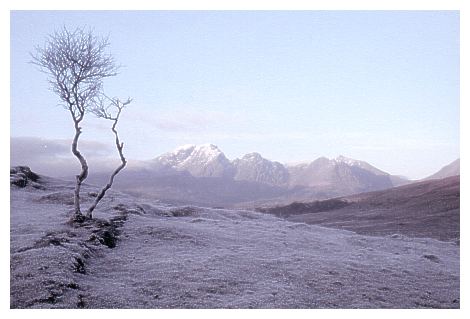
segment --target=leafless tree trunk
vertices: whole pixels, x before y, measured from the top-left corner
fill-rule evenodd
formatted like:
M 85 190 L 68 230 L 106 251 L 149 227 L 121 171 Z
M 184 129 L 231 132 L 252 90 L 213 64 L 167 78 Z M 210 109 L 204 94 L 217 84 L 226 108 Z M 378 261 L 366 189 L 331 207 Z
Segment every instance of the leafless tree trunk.
M 75 122 L 75 135 L 72 144 L 72 152 L 78 159 L 80 163 L 81 167 L 81 171 L 79 175 L 76 175 L 76 184 L 74 192 L 74 210 L 76 215 L 81 215 L 80 202 L 80 191 L 81 185 L 88 175 L 88 167 L 87 162 L 83 156 L 77 148 L 78 144 L 78 140 L 81 133 L 81 129 L 79 126 L 79 122 Z M 77 217 L 79 216 L 74 216 Z
M 80 193 L 81 185 L 88 175 L 88 163 L 78 149 L 78 143 L 81 132 L 80 124 L 84 117 L 85 113 L 96 107 L 97 100 L 102 91 L 102 82 L 104 78 L 115 76 L 118 68 L 115 64 L 112 57 L 104 52 L 109 43 L 107 38 L 98 38 L 90 31 L 80 28 L 70 31 L 64 28 L 49 35 L 44 47 L 36 47 L 36 54 L 32 56 L 32 63 L 38 65 L 40 70 L 49 75 L 49 81 L 52 91 L 58 95 L 63 104 L 64 108 L 70 112 L 74 123 L 75 133 L 72 143 L 72 153 L 80 161 L 81 171 L 76 177 L 76 184 L 74 194 L 74 209 L 75 213 L 73 219 L 79 221 L 85 218 L 81 212 L 80 205 Z
M 115 176 L 125 167 L 127 163 L 126 159 L 123 154 L 123 148 L 124 144 L 120 141 L 118 133 L 116 129 L 117 124 L 121 113 L 124 107 L 131 103 L 132 99 L 128 99 L 125 103 L 116 98 L 110 99 L 112 98 L 105 97 L 112 102 L 108 107 L 104 107 L 102 100 L 100 105 L 101 106 L 92 110 L 92 111 L 96 116 L 113 121 L 113 124 L 111 129 L 115 137 L 115 145 L 120 157 L 121 163 L 114 171 L 111 175 L 109 181 L 101 190 L 98 194 L 94 202 L 88 210 L 86 216 L 88 218 L 92 218 L 92 214 L 94 210 L 105 194 L 112 186 L 114 181 Z M 117 109 L 117 113 L 114 117 L 109 110 L 110 107 L 113 107 Z

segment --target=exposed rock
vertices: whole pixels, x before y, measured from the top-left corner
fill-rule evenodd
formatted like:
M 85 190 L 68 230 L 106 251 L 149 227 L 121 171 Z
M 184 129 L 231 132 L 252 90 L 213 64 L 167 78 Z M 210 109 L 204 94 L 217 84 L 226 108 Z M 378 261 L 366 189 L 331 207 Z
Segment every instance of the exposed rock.
M 23 188 L 29 185 L 34 187 L 43 189 L 44 187 L 38 183 L 40 179 L 39 175 L 31 171 L 30 167 L 24 166 L 18 166 L 10 168 L 10 184 L 19 187 Z

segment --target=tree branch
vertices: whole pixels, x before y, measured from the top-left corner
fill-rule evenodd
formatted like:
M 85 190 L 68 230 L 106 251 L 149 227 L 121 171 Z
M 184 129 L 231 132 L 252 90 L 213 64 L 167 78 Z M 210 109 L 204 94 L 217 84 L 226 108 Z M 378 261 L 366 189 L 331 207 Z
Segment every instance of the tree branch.
M 86 217 L 88 218 L 92 218 L 92 214 L 95 208 L 105 195 L 108 190 L 112 187 L 115 178 L 118 173 L 126 166 L 127 162 L 126 158 L 124 157 L 123 150 L 124 144 L 120 141 L 118 133 L 116 129 L 123 108 L 130 104 L 132 100 L 129 97 L 126 102 L 122 102 L 117 98 L 110 98 L 103 94 L 103 96 L 111 102 L 108 106 L 105 106 L 103 99 L 100 99 L 99 107 L 91 111 L 98 117 L 110 120 L 113 122 L 111 129 L 115 137 L 115 145 L 119 155 L 121 163 L 112 173 L 110 177 L 109 181 L 101 190 L 98 194 L 95 200 L 88 210 Z M 110 109 L 111 107 L 115 108 L 115 115 L 112 115 Z

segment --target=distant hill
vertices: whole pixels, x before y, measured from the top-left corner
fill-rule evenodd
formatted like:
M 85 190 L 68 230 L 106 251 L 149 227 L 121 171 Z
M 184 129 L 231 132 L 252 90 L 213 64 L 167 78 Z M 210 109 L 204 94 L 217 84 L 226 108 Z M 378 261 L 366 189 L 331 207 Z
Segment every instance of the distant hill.
M 346 194 L 389 188 L 394 186 L 389 174 L 382 171 L 365 162 L 347 158 L 342 155 L 334 159 L 329 159 L 322 157 L 308 164 L 303 164 L 289 167 L 290 180 L 289 181 L 291 187 L 299 186 L 316 187 L 323 187 L 338 190 Z
M 458 159 L 445 166 L 444 167 L 434 174 L 425 178 L 424 180 L 439 179 L 440 179 L 452 176 L 460 175 L 460 159 Z
M 413 237 L 428 237 L 443 240 L 459 240 L 460 186 L 460 176 L 454 176 L 443 179 L 424 181 L 380 191 L 359 194 L 321 201 L 315 201 L 307 203 L 294 203 L 284 206 L 259 208 L 258 211 L 268 213 L 293 221 L 349 230 L 362 234 L 374 235 L 401 234 Z

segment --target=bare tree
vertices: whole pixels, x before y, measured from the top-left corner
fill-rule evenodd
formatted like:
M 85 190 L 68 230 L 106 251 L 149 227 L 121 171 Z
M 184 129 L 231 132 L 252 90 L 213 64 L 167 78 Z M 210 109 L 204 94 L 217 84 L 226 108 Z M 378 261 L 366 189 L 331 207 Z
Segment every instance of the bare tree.
M 48 37 L 44 46 L 36 48 L 36 54 L 32 54 L 32 63 L 38 65 L 40 70 L 49 75 L 49 81 L 52 91 L 58 95 L 65 109 L 69 111 L 74 124 L 75 134 L 72 143 L 72 152 L 79 161 L 81 166 L 81 172 L 76 177 L 76 184 L 74 194 L 74 219 L 83 220 L 85 216 L 81 213 L 80 202 L 80 189 L 81 185 L 88 175 L 88 163 L 78 149 L 78 142 L 82 129 L 80 125 L 86 112 L 90 111 L 97 105 L 97 99 L 101 93 L 103 79 L 117 74 L 118 67 L 115 63 L 113 57 L 104 52 L 109 45 L 108 39 L 94 36 L 92 31 L 86 31 L 82 28 L 78 28 L 71 32 L 64 27 L 60 30 L 55 32 Z
M 112 173 L 110 177 L 109 181 L 101 190 L 98 194 L 94 202 L 90 207 L 87 212 L 86 218 L 92 218 L 92 214 L 97 205 L 101 200 L 104 196 L 107 190 L 111 188 L 114 181 L 115 176 L 126 166 L 127 161 L 123 154 L 123 150 L 124 144 L 120 141 L 116 127 L 118 123 L 122 110 L 133 101 L 129 97 L 124 103 L 118 98 L 110 98 L 105 95 L 102 95 L 110 102 L 107 106 L 101 98 L 99 105 L 91 110 L 97 117 L 109 120 L 113 122 L 111 129 L 115 137 L 115 145 L 120 157 L 121 163 Z

